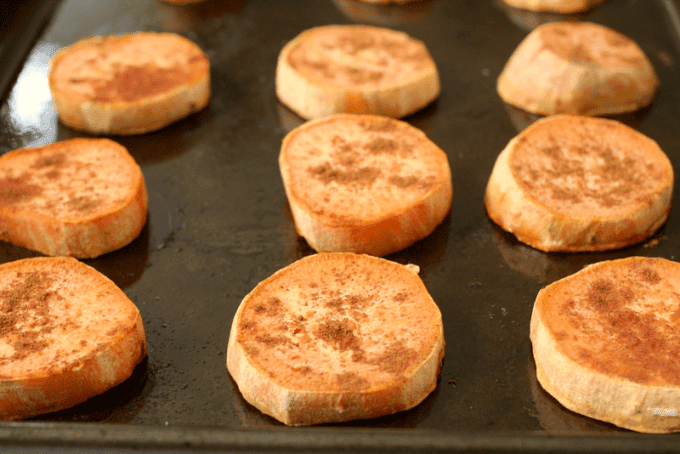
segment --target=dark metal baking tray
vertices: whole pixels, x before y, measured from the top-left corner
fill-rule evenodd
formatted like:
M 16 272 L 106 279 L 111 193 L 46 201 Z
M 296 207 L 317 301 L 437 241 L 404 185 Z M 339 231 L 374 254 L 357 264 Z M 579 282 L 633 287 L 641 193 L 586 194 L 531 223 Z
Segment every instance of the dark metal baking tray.
M 84 37 L 145 30 L 178 32 L 196 42 L 210 56 L 213 95 L 208 108 L 161 131 L 135 137 L 117 137 L 141 165 L 149 190 L 149 221 L 141 236 L 126 248 L 86 262 L 107 275 L 140 307 L 148 338 L 148 358 L 125 383 L 77 407 L 26 421 L 0 424 L 0 445 L 20 452 L 31 447 L 69 448 L 235 451 L 365 451 L 546 452 L 680 452 L 680 438 L 674 435 L 650 436 L 628 432 L 565 410 L 537 385 L 528 334 L 532 304 L 539 288 L 597 261 L 633 255 L 658 256 L 680 261 L 680 217 L 674 208 L 667 224 L 648 242 L 621 250 L 589 254 L 548 254 L 523 246 L 487 219 L 483 204 L 484 187 L 498 152 L 535 117 L 505 106 L 495 93 L 495 81 L 509 55 L 532 27 L 554 16 L 523 13 L 507 8 L 498 0 L 424 0 L 405 7 L 370 6 L 353 0 L 211 0 L 191 6 L 175 6 L 155 0 L 62 0 L 38 35 L 5 34 L 3 45 L 29 45 L 30 51 L 21 66 L 1 68 L 14 81 L 0 108 L 0 152 L 82 136 L 58 123 L 47 85 L 49 62 L 58 49 Z M 355 22 L 376 24 L 402 30 L 425 42 L 441 72 L 442 92 L 437 102 L 406 120 L 423 131 L 448 154 L 454 181 L 453 210 L 431 236 L 388 259 L 420 265 L 422 279 L 442 311 L 445 325 L 446 354 L 437 389 L 416 409 L 380 419 L 306 428 L 286 428 L 245 403 L 225 368 L 226 345 L 232 317 L 241 300 L 260 280 L 313 251 L 296 235 L 279 174 L 277 156 L 285 133 L 303 121 L 277 101 L 273 87 L 277 55 L 284 43 L 311 26 Z M 652 60 L 662 80 L 658 96 L 651 108 L 618 118 L 656 140 L 680 169 L 680 30 L 676 3 L 671 0 L 611 0 L 577 18 L 607 25 L 636 40 Z M 0 263 L 38 254 L 0 242 Z

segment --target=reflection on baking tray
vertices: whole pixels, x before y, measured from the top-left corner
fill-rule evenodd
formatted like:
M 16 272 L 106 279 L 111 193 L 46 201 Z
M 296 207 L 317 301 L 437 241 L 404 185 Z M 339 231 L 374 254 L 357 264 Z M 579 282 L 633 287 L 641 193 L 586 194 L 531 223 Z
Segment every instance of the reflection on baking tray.
M 548 253 L 533 248 L 518 241 L 512 234 L 505 231 L 489 220 L 495 232 L 492 238 L 503 258 L 509 267 L 533 279 L 539 283 L 546 285 L 575 273 L 590 264 L 605 260 L 613 260 L 634 255 L 639 256 L 647 256 L 664 238 L 665 225 L 645 242 L 631 247 L 607 252 L 559 253 Z
M 430 9 L 435 0 L 423 0 L 410 2 L 403 4 L 373 4 L 358 0 L 333 0 L 334 5 L 348 18 L 355 22 L 385 26 L 396 26 L 415 22 L 425 17 L 430 11 Z
M 298 234 L 296 230 L 290 206 L 287 201 L 284 201 L 284 205 L 282 211 L 282 220 L 281 225 L 283 230 L 281 239 L 286 248 L 288 251 L 289 262 L 291 263 L 309 255 L 316 253 L 316 251 L 307 243 L 305 239 Z
M 21 147 L 47 144 L 56 141 L 55 126 L 57 122 L 56 112 L 52 103 L 48 82 L 49 65 L 53 55 L 59 49 L 53 44 L 45 43 L 37 45 L 26 61 L 6 102 L 2 106 L 2 111 L 0 115 L 0 154 Z
M 78 422 L 101 422 L 110 421 L 120 423 L 130 423 L 142 407 L 145 399 L 149 393 L 151 388 L 149 379 L 148 360 L 146 356 L 135 368 L 129 378 L 115 387 L 82 403 L 67 409 L 30 418 L 28 421 L 48 421 L 53 422 L 57 421 Z
M 544 117 L 544 116 L 529 112 L 511 105 L 507 103 L 503 103 L 510 119 L 518 133 L 521 132 L 536 121 Z M 645 119 L 652 108 L 652 104 L 633 112 L 621 114 L 603 116 L 606 118 L 620 122 L 634 129 L 638 129 Z
M 505 107 L 509 117 L 511 121 L 519 133 L 525 129 L 536 121 L 544 117 L 518 108 L 506 103 L 502 103 Z
M 401 251 L 389 255 L 384 258 L 403 264 L 411 263 L 419 266 L 420 270 L 418 274 L 422 279 L 426 276 L 429 270 L 435 270 L 444 258 L 449 237 L 451 220 L 450 212 L 430 235 Z
M 427 136 L 431 133 L 433 128 L 433 120 L 437 112 L 438 99 L 435 100 L 420 110 L 408 116 L 401 119 L 424 132 Z
M 156 164 L 172 158 L 178 157 L 184 154 L 195 145 L 206 141 L 208 137 L 214 135 L 214 130 L 210 126 L 212 117 L 209 104 L 207 107 L 159 131 L 133 136 L 115 136 L 111 138 L 126 147 L 139 166 L 147 164 Z M 59 141 L 74 134 L 77 138 L 82 134 L 60 125 L 58 133 Z
M 138 281 L 146 268 L 148 255 L 149 241 L 149 222 L 147 221 L 139 236 L 129 244 L 122 248 L 93 259 L 83 261 L 112 280 L 119 288 L 124 289 Z
M 496 5 L 502 9 L 513 23 L 525 31 L 530 31 L 545 23 L 556 21 L 571 20 L 571 21 L 586 20 L 590 12 L 568 14 L 564 14 L 549 12 L 535 12 L 521 9 L 510 6 L 503 0 L 495 0 Z
M 602 433 L 603 431 L 616 432 L 629 432 L 626 430 L 615 426 L 611 424 L 599 421 L 576 413 L 564 407 L 554 398 L 542 388 L 536 376 L 536 367 L 533 359 L 529 361 L 528 374 L 528 379 L 531 391 L 536 407 L 537 417 L 541 426 L 550 433 L 566 433 L 595 432 Z
M 424 132 L 427 136 L 432 130 L 432 122 L 436 114 L 438 101 L 435 99 L 434 101 L 415 113 L 400 119 L 400 120 L 408 123 Z M 280 124 L 285 135 L 306 122 L 306 121 L 278 100 L 276 100 L 276 107 Z
M 113 281 L 119 288 L 123 289 L 139 280 L 146 266 L 148 243 L 148 229 L 146 224 L 138 237 L 127 246 L 94 259 L 84 259 L 83 262 L 93 267 Z M 43 254 L 0 240 L 0 263 L 6 263 L 22 259 L 45 256 Z
M 148 238 L 148 247 L 152 250 L 161 250 L 167 247 L 174 239 L 175 229 L 179 222 L 176 216 L 173 215 L 173 211 L 179 216 L 178 209 L 171 210 L 172 202 L 164 198 L 161 193 L 156 188 L 156 186 L 152 180 L 147 188 L 149 196 L 149 211 L 147 224 L 149 233 Z
M 27 258 L 40 257 L 45 256 L 38 252 L 27 249 L 21 246 L 14 245 L 5 241 L 0 241 L 0 263 L 6 263 Z
M 192 30 L 211 20 L 215 20 L 219 21 L 220 16 L 231 14 L 237 14 L 241 12 L 246 4 L 245 0 L 208 0 L 187 4 L 175 4 L 161 0 L 156 0 L 156 5 L 157 19 L 160 24 L 163 31 L 182 33 Z
M 276 101 L 276 106 L 280 124 L 284 134 L 286 134 L 305 123 L 305 120 L 279 101 Z

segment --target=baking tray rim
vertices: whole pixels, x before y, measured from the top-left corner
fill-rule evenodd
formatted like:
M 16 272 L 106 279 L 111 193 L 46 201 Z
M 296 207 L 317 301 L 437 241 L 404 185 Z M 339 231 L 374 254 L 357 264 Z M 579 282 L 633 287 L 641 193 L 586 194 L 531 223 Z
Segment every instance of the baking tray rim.
M 336 452 L 341 451 L 364 452 L 477 452 L 481 453 L 512 452 L 535 453 L 539 452 L 558 453 L 588 452 L 592 453 L 637 452 L 642 450 L 646 453 L 680 453 L 680 444 L 676 435 L 628 433 L 608 434 L 565 434 L 542 432 L 488 432 L 426 431 L 415 429 L 386 429 L 342 428 L 342 436 L 338 438 L 338 428 L 325 426 L 297 428 L 241 429 L 204 428 L 180 426 L 168 427 L 61 422 L 0 422 L 0 446 L 65 448 L 107 450 L 114 449 L 137 450 L 172 450 L 222 452 Z

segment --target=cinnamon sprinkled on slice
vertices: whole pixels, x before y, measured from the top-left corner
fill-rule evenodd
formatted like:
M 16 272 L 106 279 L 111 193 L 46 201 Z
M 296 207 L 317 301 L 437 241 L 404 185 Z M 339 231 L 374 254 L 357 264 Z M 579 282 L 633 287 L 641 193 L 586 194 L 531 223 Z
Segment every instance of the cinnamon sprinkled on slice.
M 423 44 L 410 38 L 404 34 L 374 27 L 360 26 L 337 27 L 319 28 L 312 32 L 306 34 L 290 52 L 287 60 L 291 67 L 308 77 L 340 85 L 349 85 L 353 87 L 376 84 L 385 85 L 393 85 L 399 83 L 399 77 L 412 77 L 431 67 L 431 62 L 428 52 Z
M 440 83 L 437 68 L 425 45 L 404 33 L 390 29 L 363 25 L 328 25 L 314 28 L 304 31 L 287 43 L 280 52 L 277 64 L 276 79 L 276 92 L 279 100 L 305 119 L 321 118 L 338 113 L 372 114 L 395 118 L 401 118 L 420 110 L 436 99 L 440 91 Z
M 506 103 L 532 113 L 548 116 L 558 114 L 593 116 L 611 115 L 632 112 L 652 103 L 656 95 L 659 79 L 651 62 L 640 47 L 629 38 L 605 26 L 587 22 L 558 21 L 544 24 L 533 30 L 517 47 L 508 60 L 497 81 L 497 92 Z
M 514 138 L 498 156 L 487 185 L 485 203 L 490 218 L 521 241 L 544 251 L 589 251 L 614 249 L 645 241 L 662 226 L 669 214 L 674 177 L 671 162 L 654 141 L 631 128 L 612 120 L 578 116 L 554 115 L 538 121 Z
M 602 373 L 643 384 L 680 386 L 680 330 L 677 323 L 680 312 L 680 299 L 675 289 L 680 281 L 680 264 L 660 259 L 636 258 L 602 263 L 567 278 L 549 287 L 544 297 L 540 299 L 538 308 L 544 315 L 543 322 L 559 339 L 560 352 L 579 364 Z
M 369 219 L 393 215 L 421 198 L 445 177 L 448 167 L 439 151 L 423 136 L 407 124 L 380 117 L 356 116 L 336 116 L 304 127 L 304 131 L 294 131 L 287 139 L 282 150 L 282 158 L 290 163 L 290 177 L 291 189 L 305 198 L 304 203 L 310 205 L 313 210 L 328 213 L 336 211 L 346 219 L 352 215 L 344 208 L 356 199 L 367 205 L 361 215 L 365 222 L 374 222 Z M 383 191 L 392 195 L 390 203 L 386 204 L 383 199 L 373 197 Z M 307 136 L 313 136 L 317 140 L 312 149 L 306 148 Z
M 544 27 L 539 31 L 543 44 L 549 51 L 566 60 L 576 60 L 585 63 L 593 63 L 603 66 L 639 66 L 645 63 L 644 55 L 640 53 L 639 49 L 636 43 L 627 37 L 606 27 L 593 26 L 587 23 L 575 22 L 561 22 L 549 27 Z
M 49 216 L 62 216 L 66 218 L 109 209 L 126 197 L 111 197 L 111 193 L 131 192 L 137 190 L 135 178 L 139 176 L 130 171 L 129 155 L 121 146 L 105 139 L 88 141 L 76 140 L 59 142 L 42 147 L 16 150 L 3 156 L 0 160 L 0 206 L 10 206 L 15 210 L 29 211 Z M 14 176 L 17 167 L 28 169 L 19 176 Z
M 60 121 L 71 128 L 97 135 L 135 135 L 158 130 L 204 108 L 210 100 L 210 64 L 208 58 L 198 46 L 188 39 L 173 33 L 136 32 L 135 33 L 83 39 L 60 50 L 54 57 L 50 66 L 49 86 Z
M 583 117 L 576 119 L 566 118 L 562 121 L 536 124 L 517 144 L 511 158 L 512 173 L 526 192 L 547 206 L 565 213 L 606 213 L 625 210 L 646 200 L 666 184 L 672 171 L 665 155 L 650 145 L 648 140 L 635 131 L 622 125 L 592 118 Z
M 443 352 L 441 314 L 415 273 L 402 265 L 365 255 L 322 253 L 307 257 L 288 266 L 261 283 L 243 300 L 232 325 L 226 364 L 247 400 L 257 407 L 288 424 L 309 424 L 377 416 L 407 408 L 420 402 L 432 388 Z M 377 398 L 382 395 L 396 395 L 403 386 L 426 387 L 413 392 L 415 401 L 403 407 L 402 399 Z M 276 316 L 272 317 L 262 309 L 273 299 L 279 302 Z M 326 396 L 334 402 L 347 402 L 339 413 L 337 404 L 318 401 L 313 396 Z M 294 413 L 298 404 L 306 409 L 304 415 Z M 274 402 L 285 397 L 287 403 L 281 407 Z M 420 372 L 426 366 L 429 373 Z
M 195 46 L 183 38 L 170 34 L 138 33 L 130 35 L 114 36 L 78 43 L 59 59 L 51 74 L 55 89 L 70 96 L 101 102 L 131 102 L 141 100 L 162 94 L 188 83 L 204 74 L 208 69 L 209 63 L 206 56 Z
M 0 264 L 0 384 L 0 420 L 20 419 L 73 406 L 118 385 L 130 376 L 133 369 L 146 354 L 146 343 L 141 319 L 135 306 L 112 282 L 92 268 L 73 258 L 59 257 L 39 257 Z

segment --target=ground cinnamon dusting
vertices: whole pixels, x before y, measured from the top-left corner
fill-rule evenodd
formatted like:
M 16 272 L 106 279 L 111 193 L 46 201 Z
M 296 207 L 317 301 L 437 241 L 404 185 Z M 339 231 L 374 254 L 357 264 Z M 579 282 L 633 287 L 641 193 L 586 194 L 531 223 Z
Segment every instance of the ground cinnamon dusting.
M 360 265 L 331 263 L 322 265 L 316 264 L 313 270 L 306 270 L 310 276 L 298 273 L 292 286 L 279 283 L 268 285 L 242 308 L 236 340 L 250 360 L 273 379 L 285 380 L 288 386 L 337 392 L 361 392 L 374 385 L 374 380 L 398 383 L 406 379 L 406 375 L 422 357 L 428 341 L 412 334 L 416 332 L 431 339 L 430 326 L 423 315 L 412 316 L 401 310 L 392 317 L 380 308 L 382 304 L 418 306 L 414 300 L 418 296 L 409 290 L 395 290 L 393 286 L 385 283 L 384 270 L 367 270 Z M 271 305 L 281 308 L 275 317 L 268 317 Z M 393 322 L 392 318 L 398 318 L 409 325 Z M 359 293 L 356 286 L 361 286 L 364 290 Z
M 638 304 L 643 294 L 651 289 L 659 288 L 661 293 L 652 293 L 653 298 L 663 298 L 662 279 L 657 271 L 641 262 L 635 262 L 625 268 L 622 273 L 614 273 L 589 280 L 582 298 L 570 299 L 563 303 L 559 311 L 568 328 L 557 329 L 556 336 L 560 343 L 562 352 L 595 370 L 628 379 L 639 383 L 680 385 L 680 331 L 675 322 L 654 311 L 640 309 Z M 574 334 L 566 337 L 566 331 Z
M 430 62 L 429 54 L 422 44 L 400 35 L 387 35 L 370 30 L 355 27 L 350 30 L 332 31 L 322 31 L 308 35 L 293 48 L 288 55 L 287 61 L 291 68 L 342 84 L 346 81 L 354 85 L 362 85 L 368 83 L 379 83 L 390 76 L 390 62 L 398 61 L 408 65 L 409 71 L 417 71 Z
M 338 388 L 342 391 L 358 391 L 362 389 L 368 388 L 370 386 L 370 382 L 356 374 L 349 372 L 351 373 L 342 373 L 336 375 L 336 379 Z
M 383 353 L 375 361 L 376 365 L 383 371 L 396 375 L 401 375 L 410 367 L 417 358 L 417 352 L 405 346 L 402 340 L 394 342 L 387 347 Z
M 398 143 L 394 140 L 387 138 L 383 136 L 378 136 L 366 143 L 365 147 L 368 152 L 372 154 L 386 154 L 391 155 L 398 151 L 399 147 Z
M 22 202 L 37 196 L 42 193 L 42 188 L 37 185 L 29 183 L 30 177 L 25 174 L 17 178 L 7 177 L 0 180 L 0 207 Z
M 264 334 L 254 337 L 258 342 L 263 344 L 267 346 L 272 346 L 281 344 L 285 344 L 290 342 L 286 336 L 282 335 L 273 336 L 268 334 Z
M 0 293 L 0 338 L 11 345 L 15 351 L 11 357 L 0 358 L 0 365 L 13 361 L 22 359 L 47 347 L 48 344 L 44 336 L 52 331 L 56 327 L 53 320 L 50 316 L 50 303 L 53 299 L 61 297 L 51 289 L 54 280 L 45 272 L 33 271 L 20 276 L 7 288 Z
M 352 324 L 349 319 L 336 320 L 332 318 L 318 325 L 315 335 L 322 340 L 340 351 L 355 350 L 361 350 L 360 340 L 355 336 Z
M 320 165 L 311 167 L 307 169 L 308 173 L 313 177 L 319 180 L 325 184 L 336 183 L 344 185 L 348 185 L 363 186 L 372 184 L 379 177 L 381 173 L 380 169 L 373 167 L 368 167 L 350 168 L 345 170 L 336 168 L 328 162 Z
M 71 198 L 66 202 L 66 206 L 74 211 L 78 211 L 82 214 L 95 211 L 101 204 L 101 201 L 94 198 L 90 196 L 84 195 L 76 196 Z
M 394 132 L 397 128 L 398 123 L 390 118 L 380 118 L 380 121 L 361 121 L 356 123 L 366 131 L 373 132 L 385 132 L 389 133 Z
M 66 161 L 66 157 L 64 153 L 54 153 L 54 154 L 37 158 L 31 166 L 33 168 L 38 169 L 42 169 L 48 167 L 59 167 L 63 166 Z
M 664 178 L 663 172 L 658 171 L 654 161 L 658 157 L 643 154 L 640 150 L 648 146 L 629 133 L 619 134 L 604 125 L 585 120 L 569 122 L 563 125 L 553 122 L 533 128 L 516 145 L 510 161 L 511 170 L 517 182 L 536 197 L 546 202 L 552 199 L 561 207 L 565 201 L 573 206 L 593 204 L 602 208 L 611 209 L 645 199 Z
M 121 101 L 130 102 L 151 97 L 163 93 L 187 83 L 190 79 L 190 74 L 186 71 L 179 67 L 161 68 L 151 64 L 140 66 L 125 66 L 116 68 L 112 79 L 104 81 L 96 81 L 94 85 L 95 95 L 93 100 L 103 102 Z
M 643 64 L 644 58 L 634 42 L 626 37 L 612 30 L 576 22 L 565 22 L 541 28 L 539 32 L 541 41 L 544 47 L 562 59 L 569 61 L 591 62 L 605 66 L 639 66 Z

